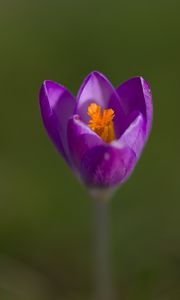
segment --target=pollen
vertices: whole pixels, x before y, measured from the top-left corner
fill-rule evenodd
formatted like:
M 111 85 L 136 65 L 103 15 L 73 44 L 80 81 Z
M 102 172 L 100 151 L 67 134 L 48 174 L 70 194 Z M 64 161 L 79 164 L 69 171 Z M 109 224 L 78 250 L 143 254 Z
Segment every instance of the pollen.
M 113 120 L 115 115 L 114 110 L 110 108 L 102 111 L 100 106 L 95 103 L 91 103 L 88 107 L 88 115 L 89 115 L 91 119 L 89 121 L 88 126 L 97 134 L 107 143 L 109 143 L 115 139 L 115 135 L 114 126 Z

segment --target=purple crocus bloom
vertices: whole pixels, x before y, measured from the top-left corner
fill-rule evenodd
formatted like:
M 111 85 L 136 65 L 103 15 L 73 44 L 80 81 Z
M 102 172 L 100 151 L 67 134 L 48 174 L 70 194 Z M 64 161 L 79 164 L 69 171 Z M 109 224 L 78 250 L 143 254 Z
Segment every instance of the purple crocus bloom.
M 53 142 L 60 153 L 74 172 L 89 188 L 102 188 L 115 187 L 123 183 L 131 174 L 138 160 L 150 133 L 152 122 L 152 98 L 149 84 L 141 77 L 135 77 L 125 82 L 115 89 L 106 77 L 100 73 L 95 71 L 88 75 L 81 86 L 76 98 L 63 86 L 59 84 L 49 80 L 43 82 L 40 92 L 40 106 L 43 122 L 50 138 Z

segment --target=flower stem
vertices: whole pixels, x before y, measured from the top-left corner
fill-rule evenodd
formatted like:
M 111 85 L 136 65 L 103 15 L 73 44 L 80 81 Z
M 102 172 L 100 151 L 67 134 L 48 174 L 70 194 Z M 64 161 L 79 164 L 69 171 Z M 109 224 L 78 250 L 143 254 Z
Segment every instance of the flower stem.
M 96 295 L 95 300 L 113 300 L 112 282 L 111 277 L 109 255 L 109 216 L 108 203 L 107 199 L 103 199 L 100 197 L 96 198 L 96 200 L 94 196 L 94 217 L 95 221 L 94 224 L 94 228 L 95 262 L 95 291 Z

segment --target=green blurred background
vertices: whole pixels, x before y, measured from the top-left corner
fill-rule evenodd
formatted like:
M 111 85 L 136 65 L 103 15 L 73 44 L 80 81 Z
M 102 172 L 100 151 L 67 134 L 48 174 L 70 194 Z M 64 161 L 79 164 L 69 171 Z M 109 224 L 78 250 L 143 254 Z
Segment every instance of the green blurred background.
M 30 0 L 0 0 L 0 145 L 0 299 L 57 300 L 92 299 L 92 287 L 92 207 L 85 190 L 81 187 L 49 141 L 43 128 L 38 107 L 38 94 L 40 85 L 45 78 L 60 82 L 76 94 L 84 77 L 93 70 L 98 70 L 106 74 L 115 86 L 133 76 L 141 75 L 150 82 L 153 94 L 154 106 L 154 122 L 151 137 L 141 159 L 130 180 L 119 189 L 110 205 L 111 215 L 112 248 L 114 275 L 114 282 L 117 292 L 117 299 L 126 300 L 153 300 L 180 299 L 180 189 L 179 185 L 180 147 L 179 123 L 180 101 L 180 2 L 175 0 L 168 1 L 126 0 L 90 0 Z

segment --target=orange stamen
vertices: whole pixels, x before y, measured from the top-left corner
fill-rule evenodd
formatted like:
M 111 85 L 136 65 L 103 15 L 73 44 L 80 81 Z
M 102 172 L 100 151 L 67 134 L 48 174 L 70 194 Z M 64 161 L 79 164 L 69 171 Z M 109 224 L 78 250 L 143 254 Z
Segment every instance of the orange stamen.
M 95 103 L 91 103 L 88 108 L 88 114 L 91 118 L 89 121 L 88 126 L 102 138 L 105 142 L 109 143 L 113 140 L 115 139 L 115 135 L 114 128 L 113 119 L 115 115 L 113 109 L 105 109 L 102 114 L 101 109 L 101 107 Z

